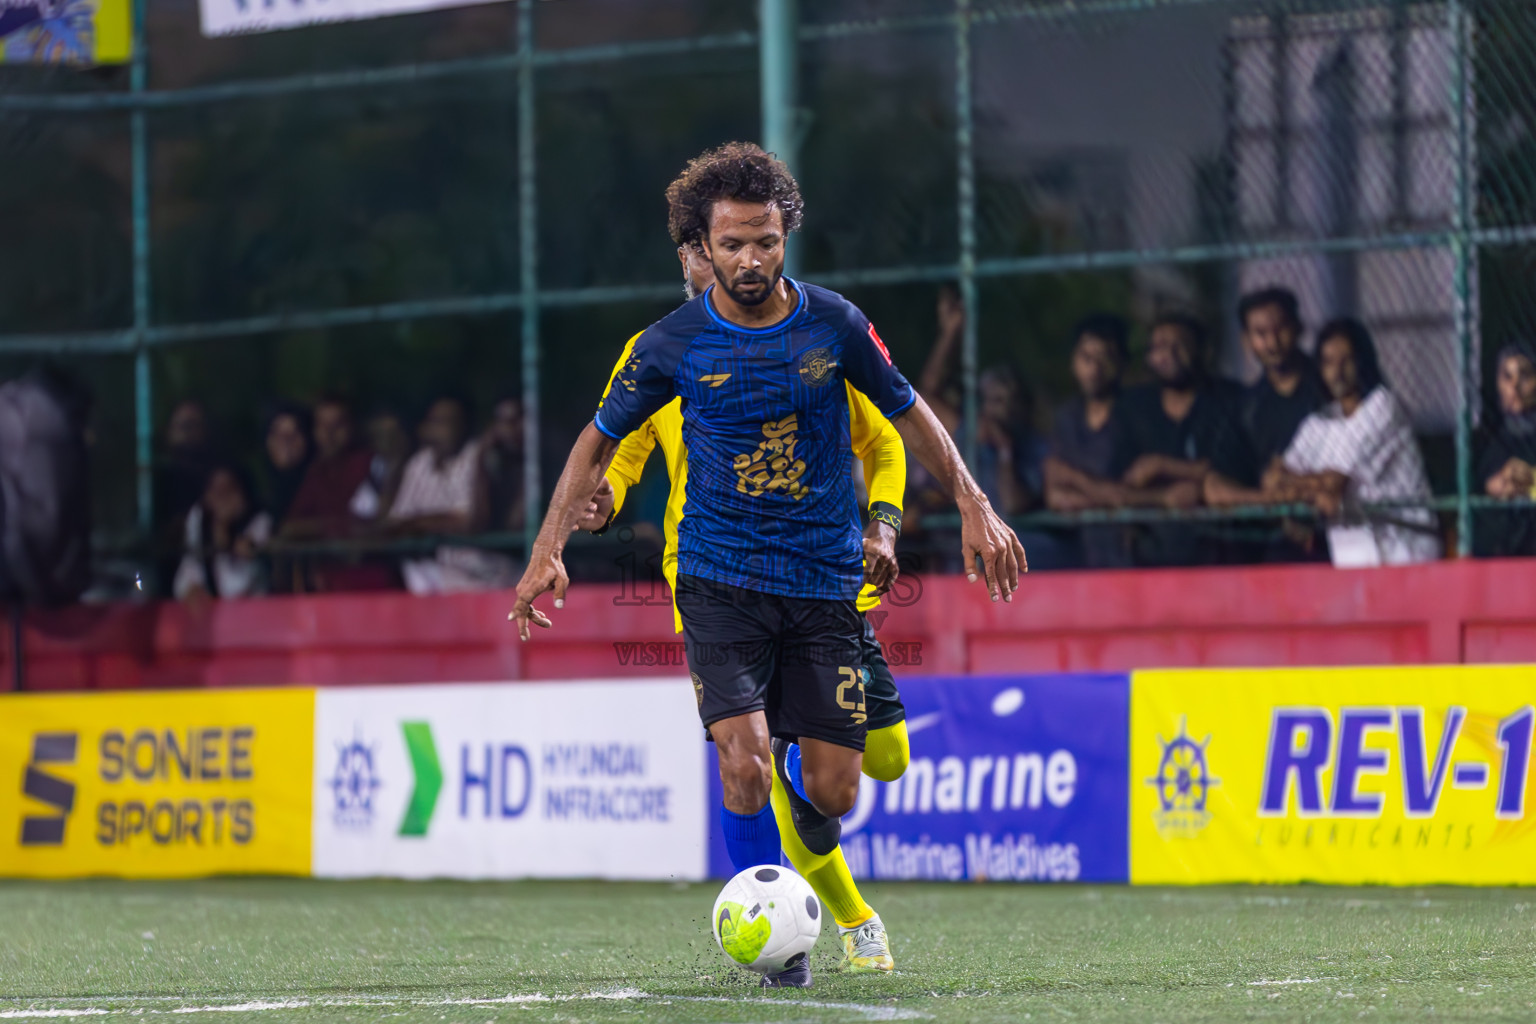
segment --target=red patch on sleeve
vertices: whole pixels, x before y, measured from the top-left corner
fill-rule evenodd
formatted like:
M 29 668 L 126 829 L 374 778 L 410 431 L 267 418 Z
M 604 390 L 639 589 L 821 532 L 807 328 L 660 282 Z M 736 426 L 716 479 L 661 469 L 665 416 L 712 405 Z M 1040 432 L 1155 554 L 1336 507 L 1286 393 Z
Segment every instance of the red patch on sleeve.
M 888 365 L 892 365 L 892 359 L 886 346 L 876 331 L 875 326 L 871 323 L 868 331 L 868 335 L 884 358 Z

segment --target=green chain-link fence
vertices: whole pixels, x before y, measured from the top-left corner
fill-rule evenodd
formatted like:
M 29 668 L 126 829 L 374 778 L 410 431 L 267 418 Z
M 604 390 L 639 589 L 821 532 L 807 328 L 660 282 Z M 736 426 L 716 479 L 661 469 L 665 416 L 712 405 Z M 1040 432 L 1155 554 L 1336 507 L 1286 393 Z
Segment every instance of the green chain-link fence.
M 799 274 L 849 293 L 875 320 L 911 377 L 935 340 L 937 286 L 954 281 L 966 315 L 954 366 L 963 437 L 977 438 L 977 374 L 996 363 L 1013 366 L 1041 407 L 1070 395 L 1071 324 L 1100 309 L 1143 323 L 1162 309 L 1192 309 L 1210 326 L 1216 365 L 1230 376 L 1253 375 L 1232 314 L 1241 291 L 1276 282 L 1297 291 L 1308 326 L 1351 313 L 1373 328 L 1387 375 L 1421 438 L 1437 503 L 1467 553 L 1480 500 L 1473 451 L 1493 354 L 1504 341 L 1536 334 L 1528 285 L 1536 214 L 1536 16 L 1523 0 L 1412 1 L 1086 0 L 1067 3 L 954 0 L 761 0 L 760 5 L 561 0 L 504 4 L 234 38 L 203 39 L 190 4 L 137 0 L 133 65 L 96 71 L 0 66 L 0 370 L 35 352 L 69 354 L 95 382 L 103 405 L 101 515 L 104 524 L 147 529 L 153 520 L 154 425 L 191 393 L 246 424 L 231 440 L 252 442 L 254 396 L 343 388 L 362 398 L 419 402 L 447 386 L 484 403 L 509 386 L 523 395 L 529 450 L 524 483 L 532 531 L 565 445 L 586 420 L 618 345 L 681 298 L 660 193 L 687 156 L 730 137 L 762 138 L 790 157 L 807 197 L 807 228 L 795 244 Z M 1195 514 L 1228 520 L 1275 513 L 1238 509 Z M 1039 512 L 1028 526 L 1073 521 Z

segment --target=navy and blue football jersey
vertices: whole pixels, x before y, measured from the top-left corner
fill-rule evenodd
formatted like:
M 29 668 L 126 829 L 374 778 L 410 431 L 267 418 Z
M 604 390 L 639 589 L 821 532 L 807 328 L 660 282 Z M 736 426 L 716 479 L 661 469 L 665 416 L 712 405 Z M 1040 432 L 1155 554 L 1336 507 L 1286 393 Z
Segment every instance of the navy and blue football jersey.
M 857 308 L 835 292 L 788 280 L 798 301 L 794 312 L 778 324 L 753 330 L 729 322 L 713 308 L 710 289 L 643 332 L 611 382 L 593 422 L 610 438 L 623 439 L 676 396 L 681 399 L 687 472 L 686 498 L 678 528 L 678 572 L 767 593 L 803 598 L 854 599 L 862 582 L 862 539 L 853 484 L 846 382 L 867 396 L 888 419 L 902 414 L 917 400 L 913 388 L 894 365 L 871 323 Z

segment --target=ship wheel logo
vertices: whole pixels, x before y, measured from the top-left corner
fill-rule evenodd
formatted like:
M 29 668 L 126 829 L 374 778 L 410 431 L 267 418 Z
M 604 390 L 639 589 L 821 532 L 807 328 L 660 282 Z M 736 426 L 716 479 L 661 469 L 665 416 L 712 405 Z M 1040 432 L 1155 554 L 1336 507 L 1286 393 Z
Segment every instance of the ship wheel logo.
M 1188 736 L 1187 719 L 1181 717 L 1179 731 L 1172 739 L 1157 738 L 1163 752 L 1156 773 L 1146 781 L 1157 793 L 1160 808 L 1153 814 L 1159 831 L 1166 838 L 1194 838 L 1207 826 L 1211 817 L 1206 805 L 1211 789 L 1221 782 L 1210 773 L 1206 752 L 1212 739 L 1209 733 L 1202 742 L 1197 742 Z

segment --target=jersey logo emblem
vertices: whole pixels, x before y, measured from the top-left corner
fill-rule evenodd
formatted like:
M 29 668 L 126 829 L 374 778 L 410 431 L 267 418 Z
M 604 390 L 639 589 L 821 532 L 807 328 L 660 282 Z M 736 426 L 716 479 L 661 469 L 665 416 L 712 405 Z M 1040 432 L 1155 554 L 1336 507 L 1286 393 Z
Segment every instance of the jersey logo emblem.
M 819 387 L 831 380 L 837 364 L 832 358 L 830 350 L 826 348 L 818 348 L 806 352 L 801 356 L 798 371 L 802 380 L 808 387 Z
M 892 359 L 886 346 L 878 334 L 873 324 L 871 323 L 868 331 L 868 335 L 884 358 L 888 365 L 892 365 Z
M 721 373 L 719 374 L 713 374 L 703 375 L 698 378 L 699 382 L 703 383 L 707 383 L 710 388 L 719 388 L 732 375 L 729 373 Z

